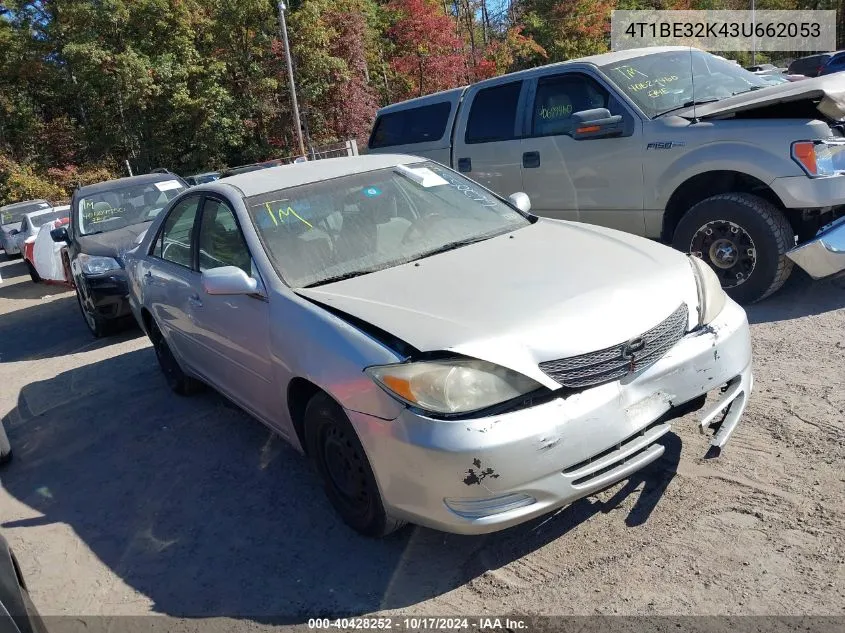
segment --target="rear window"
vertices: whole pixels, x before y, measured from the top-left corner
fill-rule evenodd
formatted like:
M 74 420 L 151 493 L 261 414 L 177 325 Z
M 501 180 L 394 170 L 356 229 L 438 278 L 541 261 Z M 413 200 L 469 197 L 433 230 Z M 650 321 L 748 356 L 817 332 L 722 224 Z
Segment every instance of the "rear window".
M 788 72 L 796 74 L 813 74 L 818 72 L 819 68 L 825 64 L 830 59 L 830 55 L 817 55 L 799 59 L 794 61 L 793 61 L 788 68 Z
M 480 90 L 473 101 L 470 111 L 464 140 L 468 144 L 510 140 L 515 138 L 515 131 L 517 108 L 522 82 L 518 81 Z
M 379 116 L 376 121 L 369 143 L 369 148 L 378 148 L 435 141 L 442 138 L 446 130 L 451 109 L 451 102 L 443 102 L 389 113 Z

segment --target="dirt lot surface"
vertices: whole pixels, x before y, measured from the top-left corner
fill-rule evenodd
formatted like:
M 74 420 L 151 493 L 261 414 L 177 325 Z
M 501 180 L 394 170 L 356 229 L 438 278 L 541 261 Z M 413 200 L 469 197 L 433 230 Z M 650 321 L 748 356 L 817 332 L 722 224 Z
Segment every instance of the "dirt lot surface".
M 529 524 L 485 537 L 454 536 L 414 527 L 382 542 L 359 538 L 336 519 L 306 461 L 260 425 L 213 393 L 182 399 L 168 391 L 148 340 L 132 329 L 102 341 L 89 337 L 73 295 L 60 288 L 31 284 L 19 260 L 0 262 L 0 410 L 16 456 L 0 474 L 0 528 L 17 552 L 35 602 L 43 614 L 108 615 L 157 613 L 187 617 L 231 615 L 230 631 L 282 616 L 302 622 L 321 613 L 454 615 L 505 614 L 845 614 L 845 279 L 813 283 L 796 272 L 783 292 L 748 311 L 752 324 L 756 384 L 745 418 L 719 459 L 704 461 L 708 440 L 698 433 L 693 415 L 678 422 L 662 459 L 631 480 Z

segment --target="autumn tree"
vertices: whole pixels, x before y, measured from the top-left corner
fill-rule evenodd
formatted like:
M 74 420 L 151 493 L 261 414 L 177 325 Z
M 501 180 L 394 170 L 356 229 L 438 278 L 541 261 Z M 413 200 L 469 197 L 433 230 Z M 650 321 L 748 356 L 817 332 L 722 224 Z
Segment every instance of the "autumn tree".
M 388 33 L 395 45 L 395 55 L 390 63 L 393 69 L 404 76 L 406 83 L 403 97 L 418 96 L 458 86 L 467 81 L 466 59 L 461 42 L 456 35 L 454 23 L 433 0 L 391 0 L 388 6 L 397 18 Z

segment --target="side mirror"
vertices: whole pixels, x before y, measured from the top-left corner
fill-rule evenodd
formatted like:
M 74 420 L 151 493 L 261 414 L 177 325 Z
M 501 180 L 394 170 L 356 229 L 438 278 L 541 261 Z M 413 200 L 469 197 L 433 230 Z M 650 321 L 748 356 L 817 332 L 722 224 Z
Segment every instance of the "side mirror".
M 54 242 L 59 243 L 71 244 L 71 239 L 66 227 L 60 227 L 51 230 L 50 235 Z
M 573 130 L 572 135 L 575 140 L 583 140 L 615 136 L 622 133 L 623 129 L 622 115 L 611 115 L 607 108 L 597 108 L 577 112 L 572 115 Z
M 508 199 L 513 205 L 521 211 L 525 213 L 529 212 L 531 208 L 531 204 L 529 196 L 523 192 L 517 192 L 510 195 Z
M 9 231 L 9 235 L 12 236 L 16 235 L 20 233 L 20 230 L 18 229 L 12 229 Z
M 206 293 L 210 295 L 247 295 L 259 293 L 258 281 L 249 276 L 240 268 L 233 266 L 224 266 L 207 270 L 202 273 L 202 284 Z

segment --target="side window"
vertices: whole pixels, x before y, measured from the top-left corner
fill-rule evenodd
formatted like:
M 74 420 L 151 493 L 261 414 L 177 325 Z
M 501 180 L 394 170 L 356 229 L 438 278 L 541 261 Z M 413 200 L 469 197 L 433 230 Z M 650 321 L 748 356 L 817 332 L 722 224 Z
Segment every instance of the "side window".
M 235 266 L 242 269 L 247 275 L 251 275 L 251 257 L 249 251 L 232 210 L 225 204 L 216 200 L 208 199 L 205 204 L 203 212 L 199 238 L 199 265 L 201 271 L 224 266 Z
M 451 109 L 451 102 L 443 102 L 415 108 L 411 108 L 385 114 L 377 117 L 369 143 L 369 148 L 377 148 L 408 144 L 436 141 L 442 138 L 445 132 Z
M 162 259 L 190 268 L 192 267 L 192 261 L 191 238 L 195 220 L 199 206 L 200 198 L 195 195 L 182 201 L 170 211 L 157 238 L 151 254 Z
M 468 118 L 465 136 L 465 143 L 469 144 L 510 140 L 516 138 L 515 132 L 517 108 L 522 85 L 522 81 L 516 81 L 480 90 L 473 99 Z
M 572 113 L 597 108 L 609 108 L 610 101 L 608 92 L 593 80 L 583 75 L 568 74 L 559 76 L 543 78 L 539 80 L 533 109 L 532 136 L 543 136 L 569 134 L 572 130 Z M 614 99 L 613 105 L 614 109 L 620 108 Z

